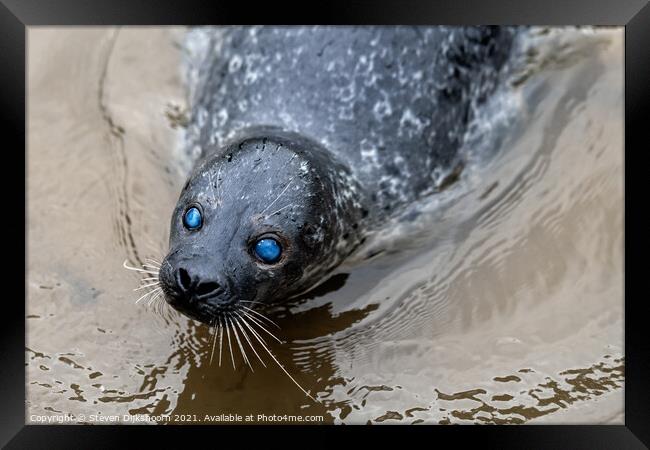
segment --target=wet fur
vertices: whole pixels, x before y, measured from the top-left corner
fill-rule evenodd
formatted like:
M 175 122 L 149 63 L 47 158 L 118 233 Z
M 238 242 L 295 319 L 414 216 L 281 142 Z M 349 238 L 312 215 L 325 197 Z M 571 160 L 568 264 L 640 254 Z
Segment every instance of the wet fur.
M 201 154 L 181 194 L 171 220 L 170 250 L 161 267 L 160 278 L 168 303 L 189 316 L 210 324 L 222 312 L 236 309 L 239 301 L 268 303 L 283 300 L 314 285 L 358 247 L 366 234 L 380 227 L 404 206 L 437 190 L 463 167 L 459 151 L 472 110 L 494 90 L 514 36 L 514 29 L 495 27 L 233 27 L 219 30 L 201 67 L 189 131 L 189 144 Z M 176 268 L 187 265 L 196 279 L 214 279 L 222 290 L 214 298 L 188 300 L 178 294 Z M 278 232 L 285 251 L 281 263 L 272 267 L 261 264 L 249 252 L 254 239 L 266 232 Z M 206 223 L 199 232 L 186 231 L 181 222 L 182 213 L 193 204 L 201 205 Z

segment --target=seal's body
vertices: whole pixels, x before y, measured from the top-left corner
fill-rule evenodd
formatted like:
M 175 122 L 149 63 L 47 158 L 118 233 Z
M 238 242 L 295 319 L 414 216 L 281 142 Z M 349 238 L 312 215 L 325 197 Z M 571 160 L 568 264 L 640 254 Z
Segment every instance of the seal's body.
M 498 81 L 499 71 L 510 53 L 513 30 L 496 27 L 448 28 L 436 27 L 239 27 L 224 29 L 204 65 L 196 92 L 190 129 L 202 155 L 183 190 L 172 219 L 170 250 L 160 274 L 167 300 L 184 313 L 208 323 L 238 312 L 238 305 L 282 299 L 310 288 L 349 255 L 367 235 L 403 206 L 438 189 L 447 175 L 463 165 L 459 152 L 472 109 L 486 99 Z

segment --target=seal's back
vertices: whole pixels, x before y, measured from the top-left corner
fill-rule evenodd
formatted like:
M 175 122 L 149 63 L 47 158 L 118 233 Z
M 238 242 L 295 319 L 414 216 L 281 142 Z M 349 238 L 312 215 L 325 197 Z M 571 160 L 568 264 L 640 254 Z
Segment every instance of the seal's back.
M 197 88 L 192 123 L 205 152 L 215 152 L 250 127 L 268 126 L 298 133 L 319 143 L 350 167 L 375 204 L 384 210 L 390 210 L 436 189 L 444 175 L 460 164 L 458 153 L 473 106 L 483 101 L 497 83 L 499 70 L 509 53 L 514 34 L 511 29 L 500 27 L 368 27 L 329 26 L 325 27 L 228 27 L 221 29 L 204 62 L 204 77 Z

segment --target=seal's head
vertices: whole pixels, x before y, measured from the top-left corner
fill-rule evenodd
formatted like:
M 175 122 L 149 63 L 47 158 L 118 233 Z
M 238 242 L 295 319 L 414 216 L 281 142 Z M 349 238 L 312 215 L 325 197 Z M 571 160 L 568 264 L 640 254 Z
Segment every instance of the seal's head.
M 205 157 L 197 165 L 183 189 L 171 220 L 170 249 L 162 264 L 160 278 L 166 300 L 175 308 L 193 318 L 212 325 L 222 315 L 237 309 L 240 305 L 251 307 L 255 304 L 281 300 L 310 288 L 355 248 L 361 239 L 359 224 L 365 214 L 360 203 L 360 192 L 346 167 L 316 143 L 300 136 L 275 130 L 258 130 Z

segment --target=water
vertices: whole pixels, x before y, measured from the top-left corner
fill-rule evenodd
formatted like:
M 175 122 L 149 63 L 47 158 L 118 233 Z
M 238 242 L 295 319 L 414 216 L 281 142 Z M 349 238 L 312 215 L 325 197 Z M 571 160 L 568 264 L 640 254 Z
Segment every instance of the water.
M 139 278 L 121 267 L 125 258 L 134 263 L 165 254 L 170 216 L 189 165 L 182 151 L 188 99 L 181 69 L 183 28 L 32 28 L 28 31 L 28 281 L 26 365 L 27 387 L 26 421 L 62 420 L 99 423 L 94 414 L 128 423 L 124 415 L 170 415 L 172 420 L 215 423 L 204 415 L 247 414 L 319 416 L 327 423 L 623 423 L 623 28 L 537 30 L 522 43 L 527 62 L 514 70 L 509 84 L 476 122 L 466 148 L 472 160 L 456 185 L 417 206 L 418 220 L 396 222 L 310 295 L 266 311 L 281 327 L 276 333 L 287 342 L 270 346 L 280 362 L 320 402 L 313 402 L 266 356 L 266 369 L 254 361 L 252 372 L 235 349 L 235 370 L 227 352 L 219 368 L 216 354 L 211 365 L 211 330 L 178 314 L 137 303 Z

